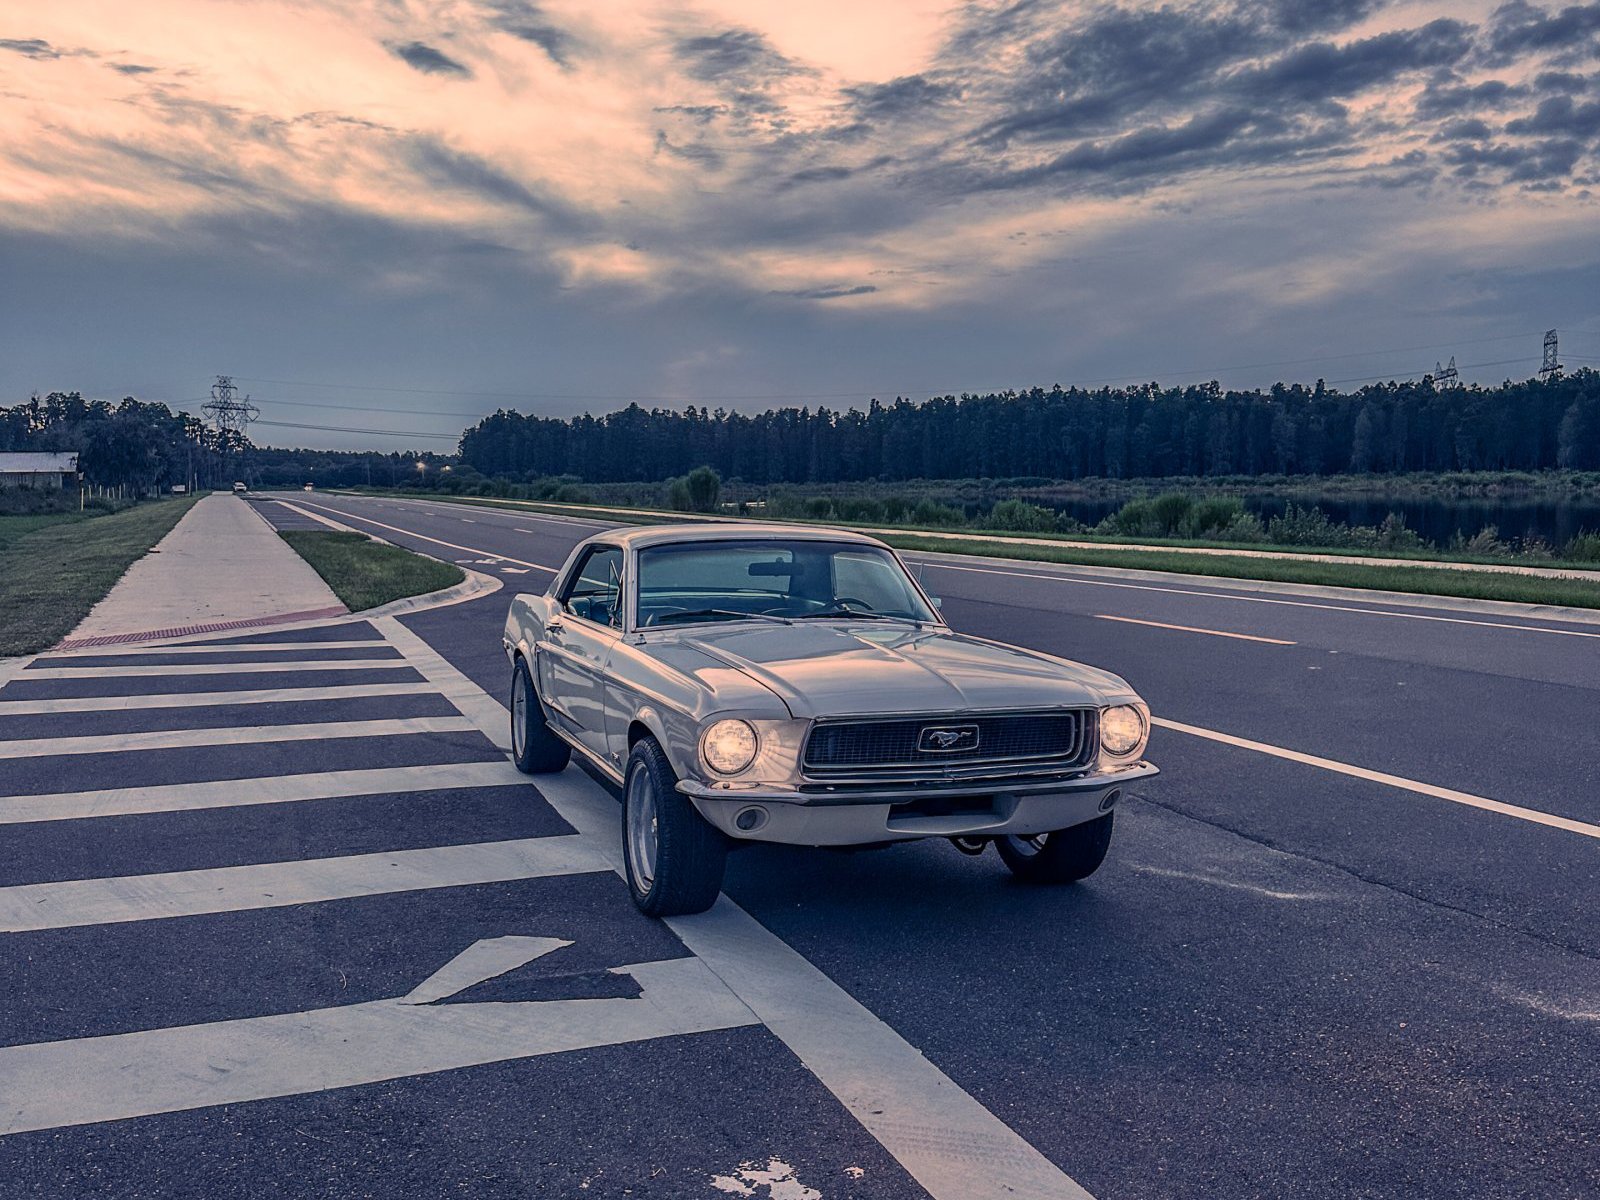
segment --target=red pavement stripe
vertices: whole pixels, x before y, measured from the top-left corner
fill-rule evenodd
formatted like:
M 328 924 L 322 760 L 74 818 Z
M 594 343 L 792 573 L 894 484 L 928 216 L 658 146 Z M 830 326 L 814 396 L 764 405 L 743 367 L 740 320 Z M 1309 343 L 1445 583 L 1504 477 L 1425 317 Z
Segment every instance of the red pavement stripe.
M 114 634 L 65 640 L 54 646 L 55 651 L 105 646 L 203 633 L 226 631 L 346 615 L 348 610 L 341 606 L 251 618 L 151 631 Z

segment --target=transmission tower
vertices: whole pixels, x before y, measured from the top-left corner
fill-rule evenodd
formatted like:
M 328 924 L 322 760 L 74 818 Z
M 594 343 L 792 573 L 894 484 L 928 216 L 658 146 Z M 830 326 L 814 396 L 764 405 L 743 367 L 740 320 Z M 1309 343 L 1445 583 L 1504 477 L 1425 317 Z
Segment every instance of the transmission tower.
M 233 454 L 242 451 L 247 442 L 246 427 L 260 416 L 260 411 L 247 394 L 241 400 L 230 376 L 218 375 L 211 389 L 212 399 L 202 406 L 202 410 L 215 424 L 218 437 L 218 450 L 225 463 Z
M 1557 331 L 1553 329 L 1546 332 L 1544 336 L 1542 366 L 1538 373 L 1539 378 L 1544 381 L 1551 381 L 1558 377 L 1563 369 L 1558 360 L 1558 346 Z
M 1457 367 L 1455 357 L 1451 356 L 1447 365 L 1440 365 L 1436 363 L 1436 370 L 1434 374 L 1434 382 L 1437 389 L 1442 390 L 1447 390 L 1461 386 L 1460 376 Z

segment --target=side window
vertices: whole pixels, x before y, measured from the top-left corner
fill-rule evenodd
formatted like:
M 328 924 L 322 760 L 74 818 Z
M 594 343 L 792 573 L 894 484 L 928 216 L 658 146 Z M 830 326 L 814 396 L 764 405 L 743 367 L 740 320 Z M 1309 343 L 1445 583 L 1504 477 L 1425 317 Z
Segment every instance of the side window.
M 621 575 L 623 567 L 622 549 L 597 545 L 589 551 L 561 595 L 561 601 L 573 614 L 581 618 L 620 629 L 622 625 L 622 600 Z

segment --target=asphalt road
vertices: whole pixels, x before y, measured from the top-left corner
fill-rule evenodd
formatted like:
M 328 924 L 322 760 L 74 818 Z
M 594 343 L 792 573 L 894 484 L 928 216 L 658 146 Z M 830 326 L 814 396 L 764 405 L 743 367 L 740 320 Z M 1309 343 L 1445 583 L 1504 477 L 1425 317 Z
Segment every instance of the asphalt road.
M 938 1166 L 939 1196 L 977 1196 L 1036 1150 L 1066 1196 L 1075 1182 L 1097 1197 L 1591 1197 L 1600 1193 L 1600 626 L 971 559 L 925 561 L 923 577 L 956 627 L 1080 659 L 1125 675 L 1162 719 L 1149 752 L 1165 773 L 1121 808 L 1110 861 L 1084 886 L 1042 890 L 1013 885 L 992 854 L 972 859 L 931 841 L 856 855 L 755 846 L 732 857 L 726 892 L 754 921 L 669 927 L 634 915 L 620 880 L 586 856 L 604 844 L 607 796 L 575 771 L 536 794 L 509 771 L 494 738 L 508 673 L 497 640 L 510 594 L 540 589 L 592 523 L 441 503 L 293 494 L 282 520 L 334 519 L 505 580 L 489 597 L 400 619 L 207 641 L 212 650 L 45 656 L 0 687 L 0 1077 L 0 1133 L 0 1173 L 30 1196 L 926 1196 L 912 1174 Z M 628 966 L 714 975 L 687 1005 L 656 1002 L 651 1012 L 697 1015 L 693 1029 L 583 1032 L 580 1048 L 518 1045 L 500 1061 L 465 1061 L 539 1004 L 604 1004 L 634 1023 L 655 976 Z M 518 937 L 571 941 L 485 983 L 457 956 L 517 953 Z M 465 984 L 440 1002 L 398 1002 L 454 958 Z M 340 1032 L 312 1043 L 263 1020 L 297 1012 Z M 953 1095 L 956 1117 L 929 1115 Z

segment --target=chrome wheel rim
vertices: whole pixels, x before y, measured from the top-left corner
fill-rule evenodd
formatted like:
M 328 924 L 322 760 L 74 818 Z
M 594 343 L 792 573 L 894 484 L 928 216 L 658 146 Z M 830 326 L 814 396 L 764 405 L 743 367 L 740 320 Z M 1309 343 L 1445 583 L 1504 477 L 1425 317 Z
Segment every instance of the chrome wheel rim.
M 628 785 L 627 828 L 629 870 L 640 893 L 647 893 L 653 885 L 657 861 L 659 827 L 655 788 L 647 769 L 641 764 L 635 768 Z
M 514 752 L 519 759 L 524 756 L 527 740 L 528 694 L 529 685 L 520 673 L 515 680 L 512 699 L 512 736 Z

